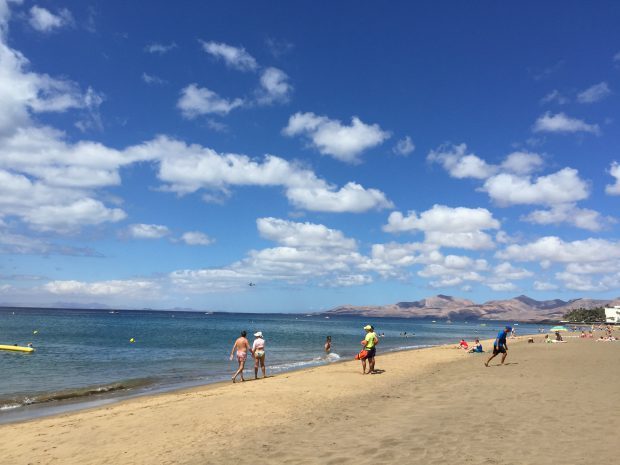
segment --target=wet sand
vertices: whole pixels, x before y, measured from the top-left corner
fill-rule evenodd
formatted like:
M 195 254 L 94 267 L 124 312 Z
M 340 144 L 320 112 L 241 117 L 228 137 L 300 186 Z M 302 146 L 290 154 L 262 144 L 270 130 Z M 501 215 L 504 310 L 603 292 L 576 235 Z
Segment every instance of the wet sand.
M 468 354 L 452 345 L 377 356 L 378 375 L 362 375 L 359 362 L 340 363 L 238 384 L 221 384 L 129 400 L 103 407 L 24 422 L 0 426 L 0 456 L 5 464 L 228 464 L 256 459 L 268 464 L 486 464 L 522 465 L 615 463 L 618 457 L 617 434 L 620 429 L 620 342 L 599 342 L 566 337 L 567 344 L 542 344 L 542 336 L 535 336 L 536 344 L 510 340 L 506 366 L 498 366 L 499 356 L 486 369 L 483 364 L 489 354 Z

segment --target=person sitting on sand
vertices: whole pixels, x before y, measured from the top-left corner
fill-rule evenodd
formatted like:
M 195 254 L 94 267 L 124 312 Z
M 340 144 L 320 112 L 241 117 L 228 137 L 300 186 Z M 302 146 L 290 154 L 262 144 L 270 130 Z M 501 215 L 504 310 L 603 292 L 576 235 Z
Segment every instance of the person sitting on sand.
M 479 340 L 479 338 L 475 338 L 474 344 L 476 345 L 467 352 L 470 353 L 480 353 L 484 352 L 483 349 L 482 345 Z
M 367 325 L 363 328 L 366 332 L 365 338 L 362 342 L 364 348 L 367 352 L 367 356 L 361 360 L 362 362 L 363 374 L 369 374 L 375 371 L 375 363 L 376 345 L 378 344 L 379 340 L 373 329 L 372 325 Z M 366 360 L 368 360 L 369 367 L 368 371 L 366 371 Z
M 236 383 L 236 378 L 239 374 L 242 382 L 245 381 L 243 374 L 245 363 L 247 359 L 247 351 L 253 352 L 246 337 L 247 334 L 246 331 L 242 331 L 240 336 L 235 342 L 231 351 L 230 360 L 233 360 L 233 356 L 236 350 L 236 355 L 239 366 L 232 378 L 233 383 Z
M 556 337 L 556 341 L 561 342 L 563 342 L 563 339 L 559 331 L 556 331 L 555 334 Z
M 491 360 L 500 353 L 502 353 L 501 365 L 504 365 L 507 354 L 507 336 L 512 330 L 511 326 L 507 326 L 499 332 L 494 342 L 493 349 L 493 353 L 489 359 L 485 362 L 485 366 L 488 367 Z
M 329 354 L 331 351 L 331 336 L 327 336 L 326 339 L 326 341 L 324 347 L 326 354 Z
M 587 337 L 585 331 L 582 330 L 580 336 L 580 338 L 585 338 Z
M 258 377 L 258 371 L 259 363 L 262 371 L 263 378 L 266 378 L 265 357 L 265 341 L 263 337 L 262 332 L 258 332 L 254 333 L 255 338 L 256 338 L 253 342 L 252 351 L 254 358 L 254 367 L 255 379 L 259 378 Z
M 469 345 L 464 339 L 461 339 L 460 343 L 459 341 L 459 348 L 464 350 L 468 350 L 469 349 Z
M 550 339 L 548 334 L 545 334 L 545 336 L 543 342 L 546 343 L 551 343 L 554 342 Z

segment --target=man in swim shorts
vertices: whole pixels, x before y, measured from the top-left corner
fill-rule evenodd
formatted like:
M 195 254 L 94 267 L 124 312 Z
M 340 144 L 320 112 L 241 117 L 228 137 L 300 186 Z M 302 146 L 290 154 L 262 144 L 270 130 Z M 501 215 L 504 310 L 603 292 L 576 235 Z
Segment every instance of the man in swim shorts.
M 502 353 L 501 365 L 503 365 L 507 356 L 507 344 L 506 339 L 508 334 L 511 333 L 512 329 L 510 326 L 506 326 L 504 329 L 499 332 L 494 342 L 493 349 L 493 353 L 489 359 L 485 362 L 485 366 L 489 367 L 489 362 L 496 356 L 500 353 Z
M 375 363 L 376 345 L 379 343 L 378 338 L 371 325 L 366 325 L 363 329 L 367 332 L 364 341 L 364 348 L 368 353 L 365 359 L 361 359 L 362 362 L 363 374 L 367 374 L 375 372 Z M 366 373 L 366 360 L 368 360 L 369 369 Z
M 236 383 L 236 378 L 239 374 L 242 382 L 245 381 L 243 375 L 244 366 L 247 359 L 247 353 L 249 350 L 252 354 L 252 350 L 246 337 L 247 334 L 246 331 L 242 331 L 240 336 L 235 342 L 231 351 L 230 360 L 232 360 L 236 351 L 236 355 L 239 366 L 232 378 L 233 383 Z
M 265 341 L 261 331 L 254 333 L 255 339 L 253 343 L 252 350 L 254 358 L 254 367 L 255 379 L 257 379 L 259 363 L 262 370 L 263 378 L 266 378 L 265 357 Z

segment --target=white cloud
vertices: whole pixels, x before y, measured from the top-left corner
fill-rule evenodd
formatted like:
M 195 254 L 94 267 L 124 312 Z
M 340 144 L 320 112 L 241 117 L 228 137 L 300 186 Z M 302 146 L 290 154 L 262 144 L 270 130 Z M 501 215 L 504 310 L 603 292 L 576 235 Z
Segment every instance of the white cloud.
M 38 6 L 34 6 L 30 9 L 29 24 L 36 30 L 42 32 L 48 33 L 66 26 L 74 25 L 74 21 L 70 11 L 64 8 L 60 10 L 55 14 L 44 8 Z
M 545 104 L 547 103 L 551 103 L 555 102 L 561 105 L 569 103 L 569 99 L 561 94 L 559 91 L 554 89 L 554 90 L 549 93 L 544 97 L 541 99 L 541 103 Z
M 563 113 L 558 113 L 554 115 L 549 112 L 547 112 L 538 118 L 533 128 L 534 132 L 566 133 L 583 132 L 587 132 L 599 135 L 600 131 L 598 124 L 590 124 L 578 119 L 569 117 Z
M 250 251 L 244 259 L 222 268 L 191 270 L 177 270 L 170 275 L 173 284 L 187 292 L 196 292 L 200 293 L 247 288 L 247 282 L 282 281 L 292 283 L 313 282 L 322 286 L 343 286 L 358 285 L 370 282 L 371 277 L 356 271 L 364 259 L 358 252 L 355 241 L 346 237 L 340 232 L 319 224 L 299 223 L 273 218 L 262 218 L 257 220 L 257 226 L 262 237 L 273 240 L 283 245 L 271 248 Z
M 150 224 L 133 224 L 128 226 L 127 231 L 130 237 L 138 239 L 158 239 L 167 236 L 170 232 L 168 227 L 162 225 Z
M 497 171 L 497 167 L 488 164 L 476 155 L 467 153 L 467 144 L 454 145 L 444 144 L 437 149 L 430 152 L 427 157 L 428 162 L 435 162 L 441 164 L 451 177 L 460 179 L 467 178 L 485 179 L 492 175 Z
M 260 104 L 268 105 L 273 103 L 282 102 L 287 102 L 293 89 L 292 85 L 288 81 L 288 75 L 281 70 L 273 67 L 269 67 L 263 71 L 260 77 L 260 87 L 257 92 L 257 99 Z
M 589 197 L 589 184 L 580 178 L 577 170 L 567 167 L 555 173 L 534 178 L 530 175 L 541 168 L 544 163 L 543 158 L 537 153 L 519 151 L 511 153 L 498 165 L 492 165 L 472 154 L 468 154 L 466 144 L 459 145 L 443 146 L 429 153 L 427 160 L 440 163 L 453 178 L 474 178 L 485 179 L 484 184 L 477 190 L 486 192 L 498 206 L 525 205 L 544 205 L 553 207 L 549 210 L 539 210 L 527 215 L 522 219 L 539 224 L 549 224 L 567 222 L 584 229 L 597 230 L 613 219 L 604 217 L 592 210 L 578 208 L 574 203 Z
M 436 204 L 430 209 L 421 213 L 419 217 L 415 212 L 411 212 L 405 217 L 399 212 L 392 212 L 388 219 L 388 224 L 382 228 L 387 232 L 401 232 L 417 230 L 425 231 L 452 232 L 470 232 L 482 229 L 496 229 L 500 226 L 499 221 L 493 218 L 491 212 L 483 208 L 471 208 L 459 207 L 453 208 L 443 205 Z
M 574 274 L 566 272 L 560 272 L 555 275 L 556 279 L 563 282 L 564 287 L 568 289 L 584 292 L 599 292 L 608 290 L 608 287 L 602 282 L 593 282 L 592 278 L 587 276 Z
M 498 283 L 487 283 L 486 285 L 494 291 L 499 292 L 516 291 L 517 287 L 514 283 L 506 282 L 500 282 Z
M 157 76 L 148 74 L 144 71 L 141 76 L 142 80 L 147 84 L 151 84 L 162 85 L 167 83 L 167 81 Z
M 78 85 L 71 81 L 53 78 L 45 74 L 39 74 L 28 71 L 29 62 L 22 54 L 8 47 L 0 36 L 0 136 L 14 132 L 18 127 L 31 124 L 30 112 L 40 113 L 47 112 L 64 112 L 70 109 L 94 109 L 101 101 L 101 97 L 90 88 L 86 93 L 82 93 Z
M 89 198 L 85 198 L 63 205 L 46 205 L 35 207 L 24 215 L 24 220 L 34 228 L 43 231 L 55 230 L 60 232 L 76 230 L 85 225 L 96 225 L 105 222 L 118 222 L 126 217 L 125 212 L 120 209 L 107 207 L 101 202 L 97 200 Z
M 0 169 L 0 216 L 14 216 L 18 217 L 35 229 L 43 231 L 55 230 L 61 232 L 73 231 L 83 225 L 94 225 L 106 222 L 114 222 L 124 219 L 126 215 L 121 209 L 107 207 L 101 202 L 95 199 L 83 196 L 80 190 L 61 187 L 48 186 L 38 181 L 32 181 L 27 177 Z
M 609 195 L 620 195 L 620 165 L 614 161 L 611 165 L 609 171 L 610 175 L 615 178 L 615 183 L 606 185 L 605 192 Z
M 169 52 L 177 47 L 177 43 L 171 42 L 173 43 L 167 44 L 153 43 L 146 46 L 145 51 L 152 54 L 158 54 L 162 55 Z
M 197 84 L 193 83 L 181 90 L 181 96 L 176 106 L 180 109 L 185 118 L 192 119 L 205 114 L 217 114 L 224 115 L 244 104 L 243 99 L 237 98 L 230 100 L 221 97 L 215 92 L 207 88 L 200 88 Z
M 265 40 L 265 44 L 270 53 L 276 58 L 279 58 L 284 55 L 290 52 L 294 48 L 294 44 L 288 41 L 272 38 L 268 38 Z
M 557 285 L 552 283 L 540 281 L 534 281 L 533 285 L 535 290 L 542 291 L 547 291 L 559 289 Z
M 400 212 L 393 212 L 389 215 L 388 224 L 383 227 L 384 231 L 393 233 L 419 230 L 425 232 L 425 242 L 439 246 L 462 248 L 476 250 L 494 248 L 493 238 L 482 230 L 486 229 L 498 229 L 500 224 L 487 209 L 479 208 L 474 209 L 462 207 L 453 208 L 442 205 L 434 205 L 431 209 L 423 212 L 418 216 L 416 212 L 409 212 L 406 217 Z
M 82 248 L 63 245 L 55 244 L 43 239 L 8 232 L 0 229 L 0 252 L 10 254 L 39 254 L 47 256 L 52 255 L 85 256 L 93 257 L 102 255 L 89 248 Z
M 616 63 L 620 63 L 620 52 L 617 53 L 613 56 L 612 61 Z
M 184 233 L 181 237 L 181 239 L 185 244 L 194 246 L 195 245 L 205 246 L 210 245 L 215 241 L 207 235 L 202 232 L 192 231 Z
M 485 279 L 477 272 L 486 270 L 488 265 L 486 261 L 481 259 L 475 260 L 465 256 L 449 255 L 444 257 L 432 257 L 433 263 L 428 264 L 421 270 L 417 273 L 420 277 L 427 278 L 440 278 L 435 280 L 430 281 L 429 285 L 434 288 L 440 288 L 460 286 L 467 282 L 481 282 Z
M 481 231 L 463 232 L 454 233 L 448 232 L 429 231 L 425 233 L 425 242 L 444 247 L 460 248 L 464 249 L 475 250 L 491 249 L 495 247 L 492 237 L 488 234 Z
M 356 163 L 360 161 L 359 156 L 363 151 L 381 144 L 390 137 L 390 133 L 381 129 L 378 124 L 368 125 L 362 122 L 359 118 L 354 116 L 350 126 L 345 126 L 338 120 L 332 120 L 324 116 L 319 116 L 310 112 L 304 113 L 298 112 L 290 117 L 288 124 L 283 130 L 283 134 L 289 136 L 304 135 L 308 137 L 315 148 L 322 154 L 331 156 L 341 161 L 349 163 Z
M 374 209 L 379 210 L 389 208 L 394 208 L 392 202 L 379 190 L 371 188 L 367 189 L 357 183 L 349 182 L 339 189 L 330 186 L 323 182 L 318 182 L 314 185 L 288 188 L 286 194 L 291 203 L 297 207 L 305 210 L 338 213 L 346 212 L 359 213 Z
M 519 280 L 527 278 L 533 276 L 533 272 L 530 271 L 523 268 L 518 268 L 514 266 L 508 262 L 504 262 L 497 265 L 493 268 L 494 277 L 501 281 L 510 280 Z
M 61 280 L 49 282 L 43 286 L 46 291 L 58 295 L 86 296 L 101 297 L 117 296 L 132 297 L 150 295 L 158 290 L 158 285 L 152 281 L 140 280 L 116 280 L 93 282 L 84 282 L 72 280 L 61 281 Z
M 551 263 L 587 263 L 606 262 L 620 259 L 620 243 L 601 239 L 590 238 L 585 240 L 566 242 L 556 236 L 546 236 L 525 245 L 512 244 L 496 254 L 498 258 L 509 260 L 539 262 L 547 261 Z
M 357 248 L 355 239 L 346 238 L 341 231 L 330 229 L 323 225 L 306 222 L 302 223 L 269 217 L 271 218 L 257 218 L 257 227 L 261 237 L 271 240 L 284 246 L 293 247 L 312 247 L 335 248 L 347 250 L 353 250 Z
M 400 278 L 403 274 L 402 270 L 415 264 L 422 264 L 441 263 L 444 259 L 443 255 L 437 250 L 438 246 L 422 243 L 396 243 L 393 242 L 384 244 L 373 244 L 371 248 L 371 253 L 370 257 L 366 257 L 357 267 L 363 271 L 372 271 L 377 273 L 384 277 L 389 277 Z
M 501 169 L 518 175 L 527 175 L 541 168 L 544 162 L 541 156 L 535 153 L 529 152 L 513 152 L 507 156 L 501 165 Z
M 243 47 L 235 47 L 227 44 L 214 42 L 213 41 L 207 42 L 201 40 L 200 42 L 204 51 L 218 59 L 222 59 L 227 66 L 242 71 L 254 71 L 259 67 L 256 61 Z
M 392 204 L 381 191 L 374 189 L 367 189 L 357 183 L 348 183 L 339 189 L 316 176 L 313 172 L 281 158 L 268 154 L 261 163 L 244 155 L 230 154 L 220 154 L 210 149 L 197 145 L 189 145 L 163 136 L 125 150 L 125 154 L 132 159 L 154 159 L 161 160 L 158 178 L 167 184 L 167 189 L 184 195 L 202 189 L 206 189 L 223 192 L 230 186 L 259 186 L 284 187 L 286 196 L 294 206 L 307 210 L 333 212 L 360 212 L 374 209 L 391 208 Z
M 595 210 L 578 208 L 574 203 L 553 205 L 549 210 L 537 210 L 527 215 L 523 218 L 526 221 L 537 224 L 544 224 L 542 225 L 568 223 L 580 228 L 592 231 L 598 231 L 605 228 L 609 223 L 613 221 L 611 218 L 605 217 Z
M 601 100 L 612 94 L 606 82 L 601 82 L 590 87 L 577 95 L 577 101 L 580 103 L 593 103 Z
M 352 275 L 341 275 L 337 276 L 332 280 L 326 282 L 325 285 L 328 287 L 346 287 L 359 286 L 369 284 L 373 282 L 372 277 L 368 275 L 358 274 Z
M 587 183 L 580 178 L 577 170 L 570 168 L 565 168 L 557 172 L 546 176 L 537 177 L 533 182 L 528 176 L 520 176 L 504 173 L 496 175 L 486 180 L 481 190 L 486 191 L 491 198 L 500 205 L 532 204 L 551 205 L 574 202 L 589 197 L 589 191 Z
M 573 274 L 606 274 L 608 275 L 616 271 L 617 265 L 615 261 L 601 261 L 603 262 L 587 263 L 569 263 L 566 267 L 566 272 Z
M 399 140 L 393 148 L 393 152 L 399 155 L 406 156 L 414 152 L 415 147 L 410 136 L 406 136 L 405 138 Z

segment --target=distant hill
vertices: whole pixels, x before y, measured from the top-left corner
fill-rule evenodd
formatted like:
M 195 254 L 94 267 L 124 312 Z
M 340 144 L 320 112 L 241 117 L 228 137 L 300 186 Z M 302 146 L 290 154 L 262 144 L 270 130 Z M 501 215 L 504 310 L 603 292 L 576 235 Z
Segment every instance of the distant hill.
M 425 318 L 462 320 L 474 318 L 478 319 L 518 321 L 526 322 L 555 321 L 561 320 L 564 314 L 570 310 L 582 307 L 586 309 L 609 305 L 620 305 L 620 298 L 612 300 L 599 300 L 582 298 L 566 301 L 558 299 L 539 301 L 523 295 L 511 299 L 490 301 L 482 304 L 477 304 L 470 300 L 446 295 L 438 295 L 417 301 L 407 302 L 401 302 L 380 306 L 363 306 L 343 305 L 325 312 L 326 315 L 353 315 L 371 317 Z

